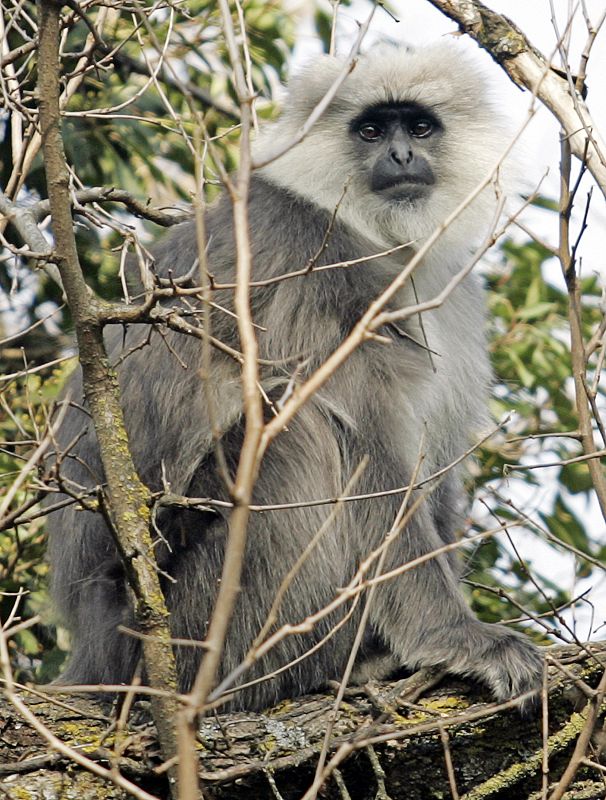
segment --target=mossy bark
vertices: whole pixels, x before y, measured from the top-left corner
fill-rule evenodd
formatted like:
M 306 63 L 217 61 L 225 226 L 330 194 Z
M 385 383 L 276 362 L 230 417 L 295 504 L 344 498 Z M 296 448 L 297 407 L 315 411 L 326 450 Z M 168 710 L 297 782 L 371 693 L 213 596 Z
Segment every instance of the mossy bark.
M 514 707 L 493 713 L 487 697 L 479 689 L 448 680 L 411 704 L 387 701 L 393 683 L 375 684 L 348 694 L 334 726 L 331 754 L 344 744 L 354 744 L 352 752 L 327 779 L 321 797 L 341 800 L 348 795 L 354 800 L 427 800 L 452 797 L 445 756 L 444 730 L 448 737 L 448 751 L 460 800 L 541 800 L 544 741 L 548 741 L 548 781 L 551 792 L 567 764 L 585 720 L 588 688 L 597 686 L 606 664 L 606 645 L 593 646 L 593 654 L 576 647 L 554 648 L 549 651 L 565 667 L 550 666 L 548 730 L 544 732 L 541 712 L 523 718 Z M 205 798 L 272 800 L 301 798 L 311 782 L 334 703 L 334 695 L 322 694 L 285 702 L 263 713 L 240 713 L 207 718 L 201 722 L 198 738 L 199 771 Z M 92 758 L 120 770 L 124 776 L 159 798 L 169 797 L 166 778 L 154 771 L 160 762 L 158 745 L 145 702 L 136 703 L 126 730 L 116 739 L 108 707 L 80 698 L 60 696 L 71 708 L 31 699 L 30 707 L 59 738 Z M 27 798 L 121 798 L 129 795 L 48 750 L 43 740 L 6 705 L 0 706 L 0 796 L 16 800 Z M 582 766 L 564 797 L 577 800 L 606 798 L 606 774 L 590 766 Z M 603 738 L 604 712 L 598 722 L 591 760 L 599 760 L 599 736 Z

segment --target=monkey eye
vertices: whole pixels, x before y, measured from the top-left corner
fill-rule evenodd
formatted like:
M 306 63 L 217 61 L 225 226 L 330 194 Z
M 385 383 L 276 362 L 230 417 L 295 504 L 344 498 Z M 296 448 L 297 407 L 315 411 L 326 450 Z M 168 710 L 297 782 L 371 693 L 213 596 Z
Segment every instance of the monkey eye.
M 358 129 L 358 133 L 362 139 L 369 142 L 376 141 L 384 136 L 384 132 L 380 127 L 374 123 L 363 123 Z
M 425 118 L 420 118 L 410 123 L 409 133 L 416 138 L 424 138 L 429 136 L 433 131 L 433 123 L 429 120 Z

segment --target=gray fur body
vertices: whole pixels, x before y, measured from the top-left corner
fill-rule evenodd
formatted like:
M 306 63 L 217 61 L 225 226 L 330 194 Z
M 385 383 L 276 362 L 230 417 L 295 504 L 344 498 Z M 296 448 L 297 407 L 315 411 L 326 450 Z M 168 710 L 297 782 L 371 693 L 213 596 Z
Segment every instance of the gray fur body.
M 253 179 L 249 200 L 254 280 L 269 278 L 304 267 L 319 251 L 346 179 L 351 181 L 318 265 L 359 258 L 411 239 L 421 241 L 485 175 L 501 131 L 491 131 L 481 88 L 471 69 L 454 57 L 454 49 L 442 45 L 415 53 L 382 50 L 363 58 L 320 123 L 303 143 Z M 477 278 L 468 276 L 442 307 L 404 325 L 382 331 L 391 342 L 370 341 L 361 346 L 268 449 L 255 489 L 254 504 L 274 504 L 338 496 L 363 457 L 370 459 L 353 493 L 379 492 L 407 484 L 423 447 L 422 476 L 447 465 L 467 448 L 474 432 L 483 424 L 490 375 L 484 337 L 483 293 Z M 379 587 L 372 605 L 362 660 L 384 652 L 392 666 L 415 668 L 443 663 L 452 671 L 485 681 L 500 699 L 537 687 L 541 662 L 528 639 L 503 627 L 477 621 L 459 590 L 456 557 L 442 555 Z M 216 467 L 207 402 L 200 375 L 202 355 L 200 340 L 168 331 L 166 342 L 154 331 L 147 346 L 129 353 L 118 370 L 132 455 L 142 478 L 153 490 L 161 490 L 162 465 L 173 492 L 196 497 L 230 498 Z M 130 681 L 139 655 L 135 641 L 116 631 L 117 624 L 135 625 L 119 560 L 102 516 L 69 507 L 50 517 L 50 556 L 54 600 L 73 637 L 73 652 L 62 683 L 117 683 Z M 298 360 L 301 381 L 336 349 L 373 300 L 399 272 L 415 250 L 411 249 L 344 269 L 332 269 L 250 290 L 254 321 L 267 330 L 259 331 L 260 356 L 276 365 L 261 367 L 263 387 L 274 402 L 284 393 Z M 389 204 L 364 189 L 364 162 L 345 132 L 333 134 L 368 103 L 384 101 L 423 98 L 443 122 L 439 156 L 428 153 L 437 179 L 429 198 Z M 242 586 L 222 660 L 221 678 L 238 666 L 263 623 L 281 581 L 332 509 L 328 505 L 251 514 Z M 158 547 L 160 566 L 176 580 L 163 582 L 174 637 L 204 640 L 221 572 L 228 514 L 164 509 L 159 524 L 170 547 Z M 279 623 L 298 623 L 328 604 L 390 530 L 402 499 L 399 495 L 346 503 L 304 565 L 282 602 Z M 317 688 L 343 673 L 363 603 L 319 649 L 290 668 L 234 695 L 234 707 L 258 708 Z M 389 548 L 385 569 L 395 567 L 453 540 L 464 503 L 458 473 L 452 469 Z M 432 250 L 414 275 L 418 299 L 431 299 L 466 262 L 473 244 L 490 223 L 490 201 L 482 196 Z M 210 386 L 228 465 L 235 472 L 243 428 L 238 364 L 213 350 Z M 61 466 L 64 477 L 88 488 L 104 481 L 93 426 L 84 411 L 69 409 L 59 436 L 60 447 L 85 431 Z M 294 131 L 338 68 L 328 59 L 295 84 L 290 110 L 259 143 L 257 153 Z M 230 201 L 224 196 L 207 214 L 208 264 L 217 282 L 234 281 L 234 243 Z M 243 677 L 244 682 L 281 668 L 322 640 L 345 615 L 343 608 L 303 635 L 287 637 Z M 174 230 L 154 251 L 158 274 L 186 275 L 197 255 L 194 226 L 188 222 Z M 147 325 L 109 332 L 113 360 L 147 339 Z M 202 650 L 180 645 L 177 655 L 182 690 L 192 685 Z M 239 349 L 235 320 L 221 311 L 213 311 L 213 335 Z M 474 146 L 482 154 L 466 165 L 454 185 L 453 153 Z M 465 111 L 448 108 L 452 92 L 461 90 L 466 80 Z M 396 308 L 414 302 L 411 285 L 390 306 Z M 79 373 L 68 386 L 73 400 L 82 396 Z M 214 297 L 225 308 L 234 307 L 231 291 Z M 316 169 L 318 147 L 328 150 L 323 172 Z M 442 53 L 439 77 L 428 67 Z M 463 138 L 455 131 L 470 114 Z M 456 59 L 457 71 L 448 68 L 448 59 Z M 425 338 L 434 356 L 419 344 Z M 350 175 L 353 162 L 361 172 Z

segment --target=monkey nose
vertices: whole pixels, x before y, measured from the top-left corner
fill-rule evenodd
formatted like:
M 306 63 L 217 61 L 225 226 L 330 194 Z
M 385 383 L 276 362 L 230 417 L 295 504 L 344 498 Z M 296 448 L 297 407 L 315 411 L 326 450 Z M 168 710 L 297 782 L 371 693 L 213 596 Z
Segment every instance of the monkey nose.
M 399 148 L 393 147 L 390 152 L 390 159 L 400 166 L 404 166 L 404 164 L 410 164 L 413 158 L 413 154 L 411 148 Z

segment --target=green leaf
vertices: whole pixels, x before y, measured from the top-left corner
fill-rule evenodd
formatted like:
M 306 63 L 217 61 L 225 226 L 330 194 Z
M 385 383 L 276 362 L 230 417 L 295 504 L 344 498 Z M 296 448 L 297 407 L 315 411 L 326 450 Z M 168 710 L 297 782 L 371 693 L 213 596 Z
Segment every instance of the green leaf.
M 586 463 L 579 462 L 570 464 L 563 466 L 560 472 L 559 480 L 572 494 L 587 493 L 593 488 L 593 482 L 588 467 Z
M 572 545 L 577 549 L 592 556 L 592 549 L 586 529 L 577 516 L 565 502 L 562 496 L 558 495 L 554 504 L 553 512 L 550 514 L 540 514 L 545 525 L 554 536 L 564 543 Z

